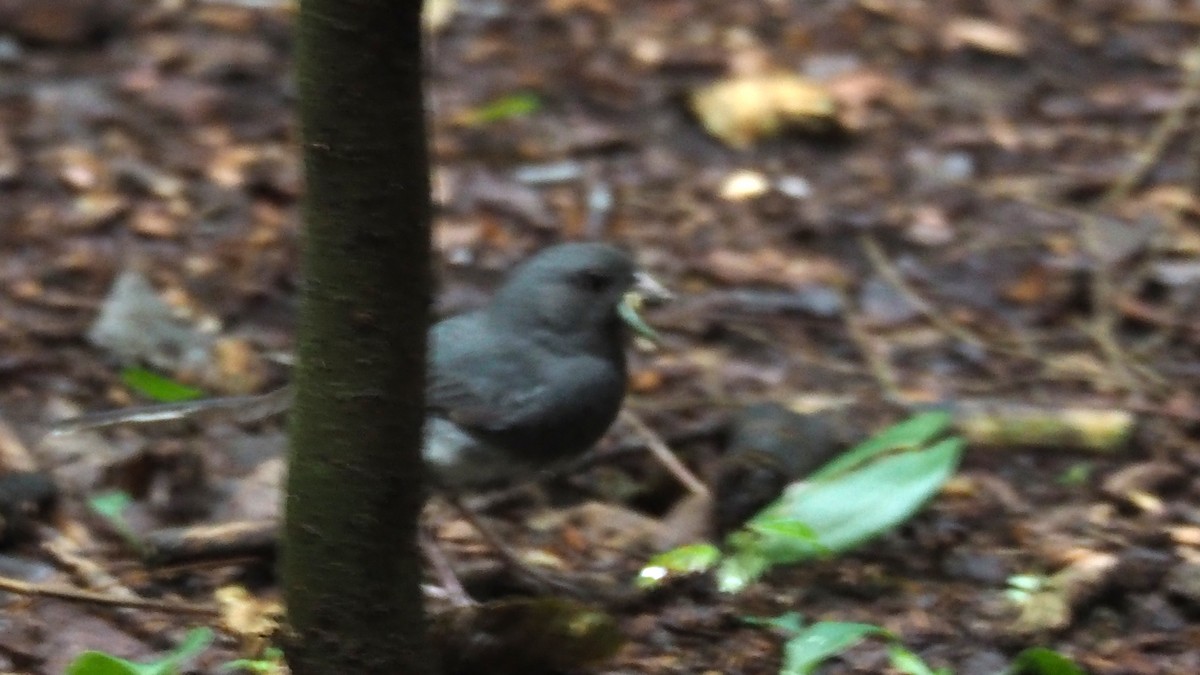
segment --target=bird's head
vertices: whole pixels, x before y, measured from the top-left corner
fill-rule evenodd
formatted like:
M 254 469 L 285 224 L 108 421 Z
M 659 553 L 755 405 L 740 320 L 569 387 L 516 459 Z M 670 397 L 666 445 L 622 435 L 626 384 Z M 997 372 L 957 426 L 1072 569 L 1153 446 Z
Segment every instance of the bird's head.
M 523 329 L 545 331 L 564 336 L 575 336 L 580 340 L 608 340 L 614 331 L 620 330 L 622 321 L 636 333 L 654 339 L 654 333 L 636 312 L 642 299 L 665 300 L 671 296 L 666 289 L 637 268 L 632 258 L 619 248 L 603 243 L 570 243 L 550 247 L 524 262 L 499 290 L 490 308 L 494 320 L 516 324 Z

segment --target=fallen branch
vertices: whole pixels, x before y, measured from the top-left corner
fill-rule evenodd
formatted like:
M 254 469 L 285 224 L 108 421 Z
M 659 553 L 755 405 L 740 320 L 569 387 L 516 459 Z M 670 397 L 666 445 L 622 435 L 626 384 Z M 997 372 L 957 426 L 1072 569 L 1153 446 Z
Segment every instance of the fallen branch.
M 144 537 L 143 542 L 147 562 L 154 565 L 166 565 L 184 562 L 202 561 L 248 557 L 266 557 L 274 554 L 277 545 L 279 523 L 274 520 L 254 520 L 250 521 L 238 521 L 213 525 L 202 525 L 161 529 L 150 533 Z
M 70 601 L 97 605 L 174 613 L 216 616 L 220 613 L 215 607 L 172 601 L 157 600 L 121 595 L 113 595 L 61 585 L 31 583 L 6 577 L 0 577 L 0 590 L 27 596 L 47 597 Z

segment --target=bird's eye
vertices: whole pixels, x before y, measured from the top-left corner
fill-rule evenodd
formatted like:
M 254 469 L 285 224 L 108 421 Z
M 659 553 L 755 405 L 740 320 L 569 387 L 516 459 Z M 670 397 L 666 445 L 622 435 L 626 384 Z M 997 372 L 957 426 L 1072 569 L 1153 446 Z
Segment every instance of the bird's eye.
M 610 276 L 596 270 L 584 270 L 577 275 L 577 282 L 580 287 L 592 292 L 600 292 L 605 290 L 610 287 L 612 280 Z

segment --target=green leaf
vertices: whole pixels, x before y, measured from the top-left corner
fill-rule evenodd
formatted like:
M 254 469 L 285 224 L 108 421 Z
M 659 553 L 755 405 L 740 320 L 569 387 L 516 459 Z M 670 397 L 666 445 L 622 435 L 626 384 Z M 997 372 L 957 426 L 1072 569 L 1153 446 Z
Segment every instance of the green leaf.
M 750 625 L 763 626 L 779 630 L 790 636 L 801 633 L 804 629 L 804 625 L 803 616 L 797 612 L 788 612 L 776 617 L 742 617 L 742 621 Z
M 719 590 L 727 593 L 738 592 L 763 575 L 772 566 L 773 562 L 753 549 L 744 549 L 727 556 L 721 561 L 716 573 Z
M 1024 650 L 1017 656 L 1008 672 L 1012 675 L 1086 675 L 1085 671 L 1070 659 L 1050 649 L 1042 647 L 1035 647 Z
M 731 533 L 726 539 L 726 549 L 730 551 L 754 551 L 766 557 L 771 561 L 815 558 L 827 556 L 831 552 L 819 539 L 819 534 L 807 524 L 792 518 L 783 518 L 766 515 L 765 510 L 739 530 Z
M 140 552 L 142 548 L 141 539 L 128 523 L 124 516 L 124 511 L 133 501 L 131 496 L 121 490 L 114 490 L 93 495 L 88 501 L 90 508 L 109 523 L 112 527 L 131 548 Z
M 67 667 L 66 675 L 178 675 L 182 664 L 198 655 L 210 644 L 213 638 L 212 630 L 205 627 L 191 629 L 177 649 L 155 661 L 147 663 L 139 663 L 121 659 L 99 651 L 89 651 L 82 654 Z
M 746 529 L 732 533 L 727 539 L 727 547 L 732 552 L 723 559 L 717 569 L 718 588 L 724 592 L 737 592 L 755 581 L 774 565 L 802 560 L 826 557 L 830 552 L 829 548 L 816 538 L 817 533 L 805 523 L 792 519 L 764 517 L 761 521 L 748 523 Z
M 1005 597 L 1011 602 L 1018 605 L 1022 605 L 1030 601 L 1034 594 L 1047 590 L 1051 586 L 1052 582 L 1050 578 L 1044 575 L 1036 574 L 1017 574 L 1007 578 L 1007 587 L 1004 592 Z
M 888 428 L 824 465 L 808 478 L 813 481 L 829 479 L 844 473 L 865 462 L 879 455 L 905 449 L 914 449 L 926 445 L 948 429 L 952 421 L 950 413 L 942 411 L 934 411 L 918 415 Z
M 852 471 L 835 475 L 822 481 L 808 481 L 793 485 L 780 499 L 750 520 L 746 530 L 731 536 L 728 543 L 735 552 L 719 568 L 719 584 L 722 589 L 737 591 L 752 582 L 772 565 L 793 563 L 823 557 L 848 550 L 905 522 L 936 492 L 955 469 L 961 456 L 961 439 L 950 438 L 927 449 L 891 455 Z M 784 527 L 783 522 L 799 523 L 806 527 Z M 802 538 L 796 534 L 812 534 L 816 538 Z
M 133 502 L 131 495 L 119 490 L 113 490 L 93 495 L 88 501 L 90 508 L 99 515 L 111 521 L 117 521 L 124 522 L 123 514 L 125 509 Z
M 948 668 L 931 669 L 921 658 L 895 639 L 887 630 L 871 624 L 831 622 L 820 622 L 808 628 L 804 627 L 802 617 L 797 613 L 791 612 L 772 618 L 742 617 L 746 623 L 780 630 L 791 638 L 784 648 L 784 662 L 781 675 L 797 674 L 804 675 L 811 672 L 824 661 L 833 656 L 845 651 L 864 638 L 870 636 L 883 636 L 890 640 L 888 647 L 891 667 L 907 675 L 953 675 Z
M 868 624 L 841 622 L 819 622 L 800 632 L 785 643 L 783 663 L 779 675 L 808 675 L 825 660 L 846 650 L 870 635 L 888 635 L 886 631 L 880 627 Z
M 719 587 L 724 592 L 738 592 L 775 565 L 826 557 L 852 548 L 899 525 L 913 515 L 936 492 L 957 467 L 963 448 L 962 439 L 951 437 L 924 448 L 947 429 L 952 419 L 948 413 L 931 411 L 891 427 L 828 464 L 808 480 L 791 485 L 781 497 L 725 539 L 727 553 L 715 570 Z M 679 558 L 657 558 L 644 568 L 637 582 L 643 587 L 655 585 L 673 571 L 699 572 L 711 568 L 721 556 L 710 546 L 680 548 L 668 554 Z
M 632 291 L 625 294 L 617 307 L 618 316 L 634 333 L 654 343 L 660 342 L 661 338 L 657 332 L 644 320 L 639 311 L 639 307 L 643 301 L 641 295 L 636 291 Z
M 541 100 L 537 95 L 526 92 L 520 92 L 502 96 L 476 108 L 468 112 L 465 117 L 466 123 L 471 126 L 480 126 L 513 118 L 527 116 L 541 108 Z
M 148 370 L 142 368 L 130 367 L 121 371 L 120 375 L 124 384 L 142 395 L 155 401 L 167 403 L 198 399 L 206 394 L 201 390 L 187 386 Z
M 898 642 L 894 642 L 889 645 L 889 655 L 891 667 L 907 675 L 951 675 L 951 670 L 944 668 L 933 670 L 917 655 Z
M 639 573 L 636 582 L 639 587 L 646 588 L 657 586 L 669 577 L 704 572 L 712 568 L 719 560 L 721 556 L 720 551 L 712 544 L 694 544 L 677 548 L 654 556 Z
M 798 520 L 786 518 L 773 519 L 769 518 L 761 518 L 747 524 L 750 530 L 759 534 L 789 538 L 799 540 L 810 546 L 820 546 L 818 534 L 812 527 Z
M 791 519 L 805 523 L 811 528 L 820 544 L 834 552 L 844 552 L 908 520 L 937 491 L 956 468 L 961 455 L 962 443 L 959 439 L 948 439 L 926 449 L 889 456 L 858 470 L 824 481 L 812 481 L 799 484 L 753 519 L 749 524 L 752 529 L 761 521 Z
M 1093 472 L 1094 467 L 1093 463 L 1086 461 L 1082 461 L 1071 465 L 1057 477 L 1056 482 L 1061 485 L 1068 487 L 1079 487 L 1085 485 L 1089 480 Z
M 101 652 L 88 651 L 76 658 L 67 668 L 66 675 L 141 675 L 137 665 Z
M 1018 574 L 1009 576 L 1006 584 L 1011 588 L 1028 592 L 1036 592 L 1045 589 L 1049 582 L 1049 578 L 1044 575 L 1036 574 Z

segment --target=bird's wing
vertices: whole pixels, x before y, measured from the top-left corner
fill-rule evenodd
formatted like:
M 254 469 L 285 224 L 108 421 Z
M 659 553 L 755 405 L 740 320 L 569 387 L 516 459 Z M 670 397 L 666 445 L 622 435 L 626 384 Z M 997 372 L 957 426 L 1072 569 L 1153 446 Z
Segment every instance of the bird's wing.
M 538 364 L 520 342 L 514 342 L 514 337 L 497 338 L 478 314 L 467 314 L 445 320 L 435 325 L 430 334 L 430 341 L 426 405 L 430 411 L 465 427 L 483 430 L 501 430 L 515 424 L 530 400 L 536 400 L 545 384 L 539 382 Z
M 551 369 L 543 368 L 535 379 L 528 370 L 518 373 L 510 371 L 512 378 L 464 378 L 456 371 L 438 373 L 431 382 L 427 397 L 430 410 L 466 428 L 494 434 L 548 427 L 576 431 L 573 426 L 594 424 L 596 416 L 603 417 L 602 411 L 618 407 L 625 389 L 619 370 L 594 357 L 578 357 L 565 360 Z
M 542 353 L 524 340 L 487 340 L 486 348 L 474 342 L 482 333 L 472 323 L 448 324 L 444 322 L 436 327 L 433 336 L 426 399 L 428 410 L 464 427 L 487 433 L 502 433 L 517 429 L 540 426 L 539 420 L 558 420 L 572 411 L 596 391 L 623 391 L 619 370 L 600 359 L 588 356 L 566 358 L 560 355 Z
M 479 380 L 459 377 L 452 373 L 437 374 L 430 382 L 427 392 L 427 405 L 430 410 L 464 427 L 481 431 L 500 432 L 522 424 L 537 407 L 537 401 L 543 399 L 546 385 L 537 385 L 529 387 L 495 387 L 483 385 Z

